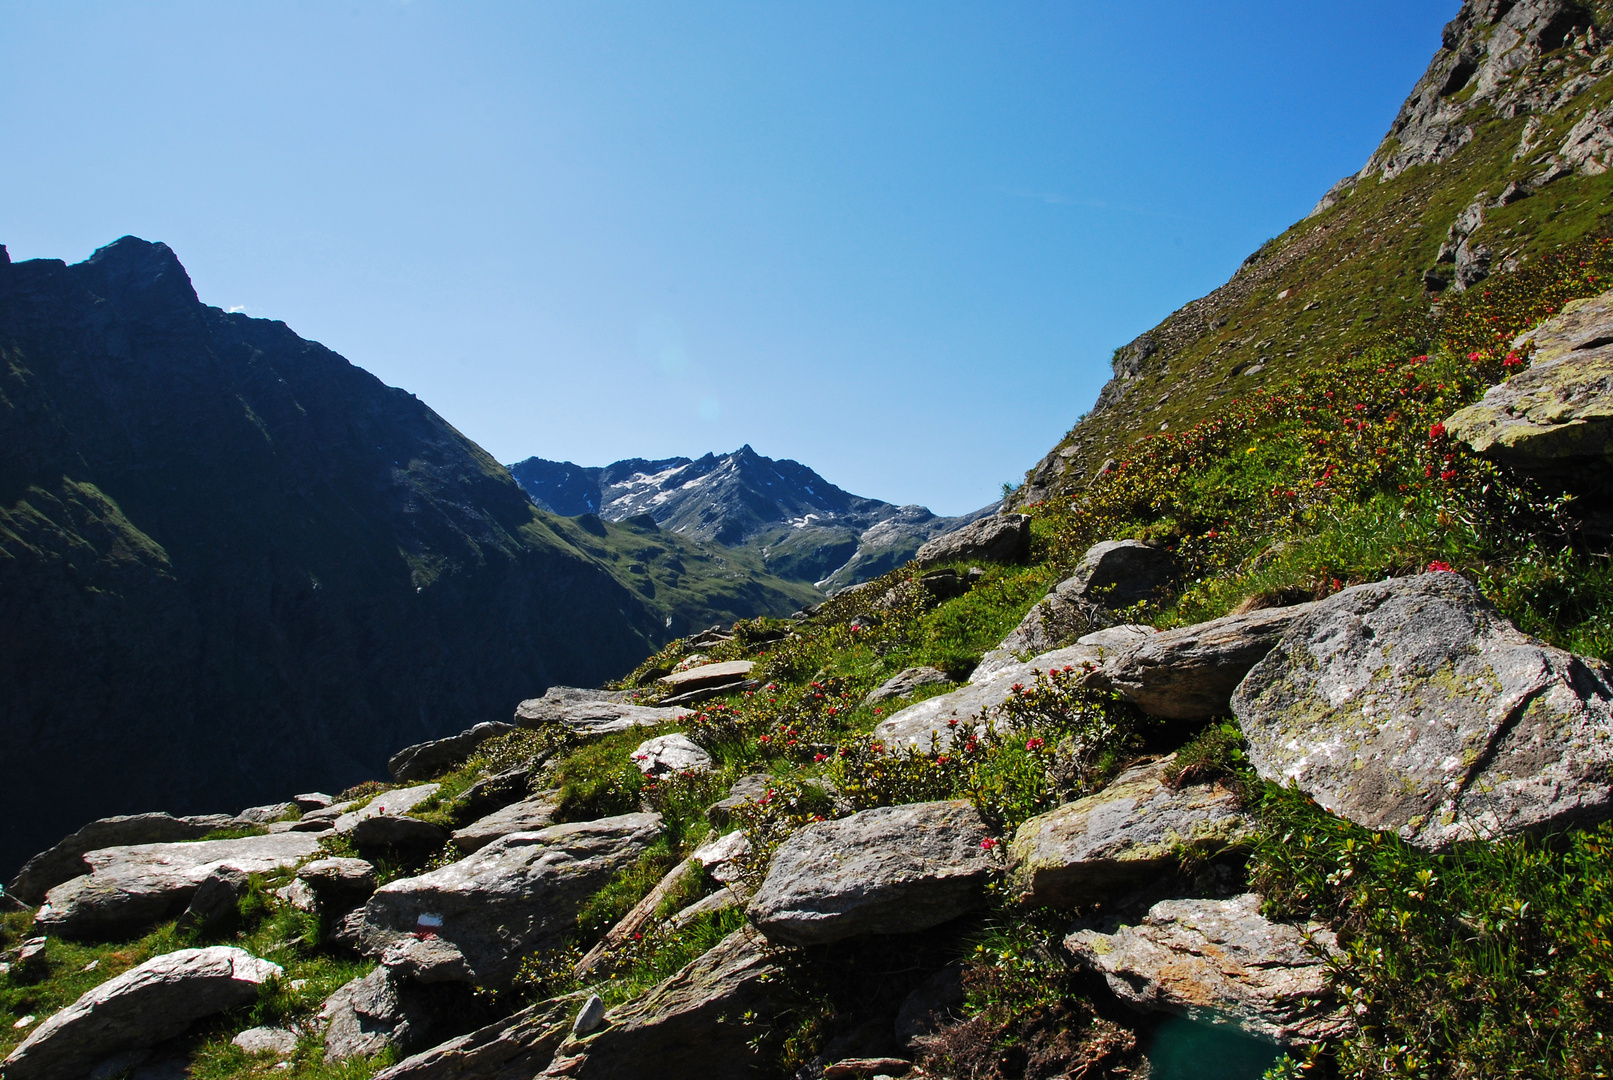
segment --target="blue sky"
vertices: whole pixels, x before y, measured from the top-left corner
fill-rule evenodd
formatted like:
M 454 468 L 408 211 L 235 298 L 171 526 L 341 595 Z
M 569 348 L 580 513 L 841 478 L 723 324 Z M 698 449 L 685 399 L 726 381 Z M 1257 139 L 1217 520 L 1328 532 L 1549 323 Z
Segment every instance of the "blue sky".
M 1209 3 L 449 3 L 445 2 L 37 3 L 0 1 L 0 239 L 15 258 L 82 258 L 124 233 L 172 244 L 206 302 L 280 320 L 420 398 L 506 463 L 532 455 L 587 463 L 738 448 L 800 460 L 855 493 L 957 513 L 983 505 L 1039 458 L 1095 399 L 1113 349 L 1226 279 L 1247 253 L 1303 215 L 1332 182 L 1362 165 L 1434 52 L 1456 0 Z

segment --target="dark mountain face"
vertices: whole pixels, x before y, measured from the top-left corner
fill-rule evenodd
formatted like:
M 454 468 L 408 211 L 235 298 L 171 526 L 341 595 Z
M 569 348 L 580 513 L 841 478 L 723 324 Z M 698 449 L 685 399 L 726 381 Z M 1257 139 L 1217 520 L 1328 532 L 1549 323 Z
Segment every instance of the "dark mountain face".
M 796 461 L 764 458 L 747 445 L 730 454 L 658 460 L 628 459 L 601 468 L 531 458 L 510 467 L 510 472 L 539 505 L 567 516 L 592 512 L 612 522 L 647 514 L 664 530 L 730 547 L 752 547 L 761 553 L 768 571 L 783 578 L 835 587 L 873 578 L 906 560 L 926 539 L 960 527 L 996 506 L 959 518 L 940 518 L 919 506 L 899 506 L 847 493 Z
M 423 404 L 284 326 L 203 306 L 168 247 L 125 237 L 78 266 L 47 259 L 11 265 L 0 247 L 0 722 L 1 877 L 27 855 L 97 815 L 155 809 L 185 812 L 232 810 L 307 788 L 339 789 L 378 772 L 396 747 L 509 714 L 515 703 L 558 681 L 591 686 L 630 669 L 664 630 L 641 601 L 556 531 L 500 466 Z

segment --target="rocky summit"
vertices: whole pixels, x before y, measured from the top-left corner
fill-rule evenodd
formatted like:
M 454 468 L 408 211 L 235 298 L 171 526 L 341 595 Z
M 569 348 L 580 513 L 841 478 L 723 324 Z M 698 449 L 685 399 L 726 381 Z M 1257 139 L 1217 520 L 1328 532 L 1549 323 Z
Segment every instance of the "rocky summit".
M 1613 3 L 1468 0 L 1376 153 L 1218 289 L 1115 353 L 1115 381 L 1002 508 L 951 525 L 837 492 L 803 467 L 754 455 L 517 468 L 527 492 L 421 405 L 282 327 L 200 306 L 167 249 L 125 239 L 84 264 L 0 264 L 5 450 L 0 614 L 23 619 L 6 655 L 7 798 L 20 868 L 0 896 L 0 1076 L 56 1080 L 262 1077 L 412 1080 L 625 1077 L 946 1080 L 1591 1077 L 1613 1068 L 1613 585 L 1608 538 L 1613 159 Z

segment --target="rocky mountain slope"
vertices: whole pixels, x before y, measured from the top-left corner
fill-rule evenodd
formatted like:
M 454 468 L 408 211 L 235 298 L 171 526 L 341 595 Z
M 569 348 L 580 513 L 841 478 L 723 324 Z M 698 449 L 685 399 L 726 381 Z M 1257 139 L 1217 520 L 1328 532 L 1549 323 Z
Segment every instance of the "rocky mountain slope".
M 849 494 L 796 461 L 764 458 L 747 445 L 731 454 L 657 460 L 628 459 L 597 468 L 531 458 L 510 466 L 511 473 L 538 505 L 564 516 L 593 514 L 615 522 L 648 515 L 661 529 L 687 538 L 755 552 L 769 573 L 831 590 L 874 578 L 907 561 L 923 543 L 995 511 L 995 505 L 958 518 L 937 517 L 920 506 L 898 506 Z
M 1090 412 L 1028 473 L 1018 503 L 1075 490 L 1140 434 L 1184 429 L 1237 398 L 1394 338 L 1413 347 L 1428 341 L 1439 321 L 1440 301 L 1603 228 L 1613 189 L 1613 57 L 1606 49 L 1613 5 L 1565 0 L 1484 0 L 1467 3 L 1445 29 L 1437 51 L 1382 142 L 1359 172 L 1338 182 L 1307 217 L 1251 254 L 1226 285 L 1180 309 L 1113 355 L 1114 374 Z
M 10 866 L 93 808 L 100 815 L 158 803 L 178 811 L 269 796 L 289 783 L 341 787 L 375 773 L 395 745 L 507 713 L 512 703 L 553 682 L 599 681 L 628 669 L 668 634 L 762 613 L 787 614 L 818 596 L 732 556 L 725 561 L 630 527 L 561 521 L 537 511 L 504 470 L 423 404 L 278 324 L 201 305 L 175 255 L 165 246 L 125 237 L 82 263 L 0 261 L 0 616 L 6 648 L 0 650 L 0 811 L 6 819 L 0 866 Z

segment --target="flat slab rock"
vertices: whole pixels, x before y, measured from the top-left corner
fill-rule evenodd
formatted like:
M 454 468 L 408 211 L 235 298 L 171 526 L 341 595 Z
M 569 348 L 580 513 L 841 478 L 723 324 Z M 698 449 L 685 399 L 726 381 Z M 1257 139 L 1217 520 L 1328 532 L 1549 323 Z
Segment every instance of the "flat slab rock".
M 514 718 L 517 726 L 531 728 L 552 724 L 562 724 L 583 735 L 606 735 L 642 726 L 653 726 L 679 720 L 692 714 L 682 707 L 657 708 L 633 704 L 631 692 L 591 690 L 568 687 L 552 687 L 540 698 L 524 700 L 517 707 Z
M 630 756 L 641 772 L 650 777 L 661 777 L 687 773 L 702 773 L 711 771 L 715 764 L 708 752 L 683 733 L 673 733 L 648 740 L 638 746 Z
M 1030 518 L 1021 514 L 1000 514 L 979 519 L 959 529 L 935 538 L 922 545 L 914 556 L 914 561 L 921 570 L 942 562 L 976 560 L 1015 562 L 1027 557 L 1030 545 Z
M 421 981 L 459 981 L 496 989 L 507 988 L 525 954 L 556 944 L 571 925 L 581 904 L 664 833 L 657 814 L 633 814 L 506 835 L 462 860 L 418 877 L 396 880 L 378 889 L 364 907 L 360 941 L 362 950 L 403 974 Z
M 574 1016 L 585 995 L 573 994 L 536 1003 L 495 1023 L 425 1050 L 377 1073 L 374 1080 L 531 1080 L 552 1061 L 557 1047 L 570 1034 Z
M 1154 905 L 1140 925 L 1122 927 L 1112 935 L 1083 929 L 1065 938 L 1065 948 L 1083 964 L 1101 973 L 1116 996 L 1139 1010 L 1177 1013 L 1206 1024 L 1235 1026 L 1247 1035 L 1282 1045 L 1319 1042 L 1345 1033 L 1346 1013 L 1328 1000 L 1324 961 L 1307 946 L 1307 935 L 1324 954 L 1337 949 L 1332 933 L 1318 923 L 1303 927 L 1270 921 L 1259 913 L 1260 898 L 1251 892 L 1228 900 L 1169 900 Z
M 1128 769 L 1101 791 L 1024 822 L 1008 847 L 1009 887 L 1028 904 L 1060 906 L 1095 903 L 1170 873 L 1183 847 L 1224 848 L 1250 839 L 1254 828 L 1239 809 L 1235 792 L 1220 783 L 1189 785 L 1177 790 L 1167 783 L 1166 774 L 1176 757 L 1172 755 Z
M 1521 633 L 1491 608 L 1472 585 L 1455 573 L 1433 573 L 1348 588 L 1320 603 L 1298 621 L 1238 689 L 1231 706 L 1249 743 L 1249 760 L 1264 779 L 1295 785 L 1329 811 L 1369 828 L 1395 832 L 1412 843 L 1434 851 L 1462 841 L 1549 830 L 1613 813 L 1613 669 L 1601 662 L 1567 653 Z
M 983 901 L 984 887 L 1001 865 L 988 841 L 990 833 L 974 806 L 960 800 L 875 808 L 840 819 L 813 823 L 797 831 L 777 849 L 765 880 L 746 911 L 751 922 L 771 938 L 795 945 L 821 944 L 869 934 L 908 933 L 938 925 L 971 911 Z
M 554 823 L 554 817 L 559 805 L 559 792 L 545 792 L 502 808 L 454 832 L 451 837 L 455 848 L 463 854 L 469 854 L 479 850 L 500 837 L 514 833 L 538 831 Z
M 262 983 L 283 973 L 279 966 L 234 947 L 214 946 L 201 949 L 187 949 L 157 956 L 85 993 L 73 1004 L 51 1016 L 7 1057 L 2 1064 L 6 1080 L 57 1080 L 84 1075 L 102 1061 L 122 1052 L 150 1047 L 182 1033 L 194 1021 L 256 1000 Z
M 440 772 L 464 763 L 483 742 L 514 730 L 514 724 L 499 722 L 484 722 L 456 735 L 409 746 L 393 755 L 388 762 L 388 771 L 395 781 L 404 782 L 429 780 Z
M 1476 452 L 1529 472 L 1565 477 L 1589 466 L 1605 474 L 1613 462 L 1613 294 L 1612 290 L 1597 297 L 1569 302 L 1563 311 L 1513 342 L 1514 349 L 1532 340 L 1535 348 L 1531 366 L 1488 390 L 1480 401 L 1459 411 L 1445 422 L 1451 436 L 1469 444 Z
M 89 851 L 112 847 L 193 840 L 227 824 L 225 815 L 177 818 L 165 813 L 146 813 L 105 818 L 87 824 L 52 847 L 28 859 L 6 891 L 31 905 L 39 905 L 52 887 L 91 871 L 82 856 Z
M 93 871 L 52 888 L 34 919 L 39 928 L 66 937 L 131 933 L 183 912 L 197 889 L 216 868 L 229 867 L 255 874 L 297 864 L 319 850 L 318 834 L 289 832 L 225 840 L 137 845 L 94 850 L 83 856 Z
M 334 819 L 334 829 L 339 834 L 348 834 L 361 822 L 384 816 L 406 816 L 417 806 L 437 793 L 440 785 L 434 783 L 426 783 L 382 792 L 357 809 L 345 811 Z
M 562 1043 L 544 1077 L 564 1076 L 584 1080 L 653 1076 L 661 1080 L 744 1080 L 764 1074 L 767 1058 L 753 1044 L 768 1031 L 784 987 L 783 973 L 764 938 L 744 927 L 640 997 L 607 1011 L 603 1026 L 588 1036 L 573 1036 Z
M 741 681 L 750 675 L 755 666 L 754 661 L 744 660 L 707 663 L 661 677 L 658 682 L 678 692 L 684 692 Z
M 928 686 L 949 684 L 953 680 L 944 672 L 934 667 L 922 666 L 905 669 L 869 693 L 864 700 L 864 704 L 873 705 L 892 698 L 908 696 L 917 690 Z

